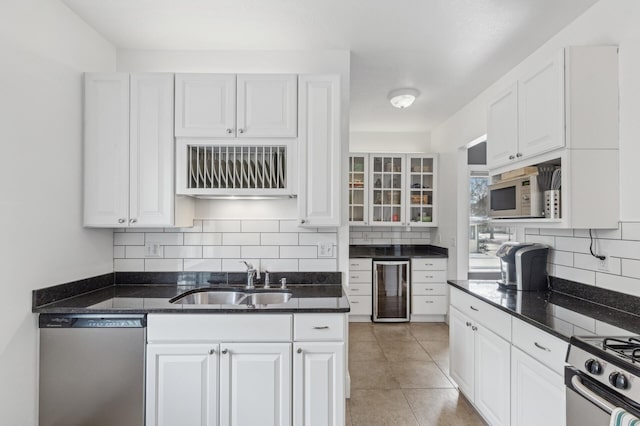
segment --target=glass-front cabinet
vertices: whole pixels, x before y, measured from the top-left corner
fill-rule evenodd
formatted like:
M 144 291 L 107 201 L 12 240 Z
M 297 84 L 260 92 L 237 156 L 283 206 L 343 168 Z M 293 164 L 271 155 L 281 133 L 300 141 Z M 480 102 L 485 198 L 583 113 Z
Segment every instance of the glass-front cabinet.
M 353 225 L 368 225 L 368 192 L 369 154 L 354 154 L 349 157 L 349 223 Z
M 408 162 L 407 197 L 408 214 L 407 221 L 410 226 L 432 226 L 436 223 L 435 197 L 436 185 L 435 172 L 437 159 L 433 156 L 414 156 L 410 155 L 406 158 Z
M 403 198 L 404 189 L 405 185 L 404 178 L 405 156 L 398 154 L 370 154 L 371 179 L 370 180 L 370 221 L 371 225 L 402 225 L 406 224 L 405 217 Z

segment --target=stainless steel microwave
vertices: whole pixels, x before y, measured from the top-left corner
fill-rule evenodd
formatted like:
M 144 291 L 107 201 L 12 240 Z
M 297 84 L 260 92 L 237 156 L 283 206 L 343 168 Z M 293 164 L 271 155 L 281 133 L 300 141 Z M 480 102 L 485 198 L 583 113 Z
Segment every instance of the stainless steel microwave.
M 544 217 L 542 194 L 537 183 L 537 178 L 534 174 L 496 183 L 489 186 L 490 217 L 495 218 L 527 218 Z

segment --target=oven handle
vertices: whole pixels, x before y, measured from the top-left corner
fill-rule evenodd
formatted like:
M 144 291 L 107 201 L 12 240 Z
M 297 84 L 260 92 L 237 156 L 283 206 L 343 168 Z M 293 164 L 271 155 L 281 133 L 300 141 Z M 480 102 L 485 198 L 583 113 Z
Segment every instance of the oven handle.
M 582 396 L 608 413 L 611 414 L 616 407 L 611 404 L 607 401 L 592 392 L 585 386 L 583 384 L 579 376 L 575 374 L 571 379 L 571 383 L 576 391 Z

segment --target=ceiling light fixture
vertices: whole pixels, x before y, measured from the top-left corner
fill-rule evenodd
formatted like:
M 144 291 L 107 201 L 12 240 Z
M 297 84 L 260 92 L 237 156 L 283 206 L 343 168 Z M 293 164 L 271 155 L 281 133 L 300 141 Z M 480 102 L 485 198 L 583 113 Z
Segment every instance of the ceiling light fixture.
M 395 107 L 401 109 L 411 106 L 420 93 L 418 90 L 409 88 L 404 88 L 391 91 L 388 96 L 391 104 Z

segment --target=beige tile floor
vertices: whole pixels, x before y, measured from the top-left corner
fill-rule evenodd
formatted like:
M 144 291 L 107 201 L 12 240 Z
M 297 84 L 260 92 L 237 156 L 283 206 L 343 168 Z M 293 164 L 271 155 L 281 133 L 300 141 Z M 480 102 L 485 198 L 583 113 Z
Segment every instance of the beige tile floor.
M 441 323 L 401 323 L 397 324 L 371 323 L 349 323 L 349 368 L 351 379 L 351 397 L 347 402 L 347 415 L 346 424 L 355 426 L 364 425 L 425 425 L 485 425 L 480 417 L 453 385 L 449 376 L 448 325 Z

